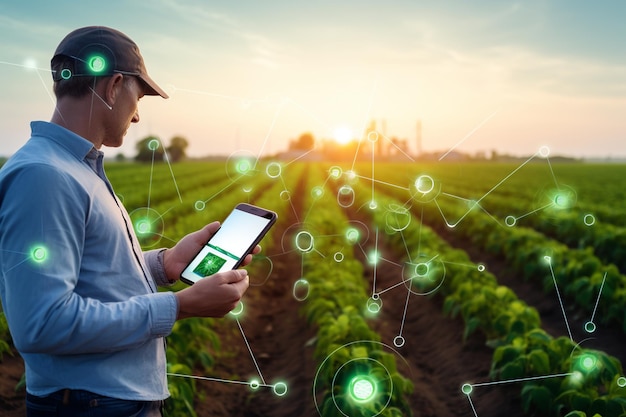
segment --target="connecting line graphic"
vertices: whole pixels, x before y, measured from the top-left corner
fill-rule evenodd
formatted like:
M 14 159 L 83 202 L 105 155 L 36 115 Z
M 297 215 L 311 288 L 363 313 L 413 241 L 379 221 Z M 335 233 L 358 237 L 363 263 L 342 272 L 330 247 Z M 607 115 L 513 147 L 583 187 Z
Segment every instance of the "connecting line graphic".
M 404 285 L 405 287 L 407 282 L 411 283 L 413 281 L 413 277 L 409 277 L 409 278 L 401 280 L 401 281 L 391 286 L 379 291 L 376 291 L 374 286 L 374 293 L 372 294 L 376 295 L 380 296 L 380 295 L 400 286 Z M 427 261 L 422 264 L 424 264 L 428 265 L 429 264 L 436 259 L 439 255 L 435 255 L 434 257 Z M 388 261 L 387 261 L 399 267 L 403 266 L 402 265 Z M 408 293 L 410 294 L 411 293 L 411 289 L 409 287 Z M 412 265 L 416 265 L 418 264 L 414 264 Z
M 558 299 L 561 309 L 565 322 L 570 339 L 573 343 L 573 338 L 570 329 L 567 317 L 561 297 L 557 282 L 555 276 L 550 256 L 545 256 L 544 258 L 548 263 L 554 284 Z
M 439 160 L 440 161 L 444 158 L 457 147 L 461 144 L 472 135 L 488 121 L 498 112 L 496 111 L 495 111 L 491 114 L 485 119 L 462 139 L 445 153 L 445 154 L 440 157 Z
M 230 380 L 218 378 L 207 377 L 201 376 L 191 375 L 172 373 L 166 373 L 167 376 L 169 376 L 185 378 L 201 380 L 216 382 L 234 384 L 247 385 L 251 385 L 251 382 L 247 381 L 242 381 Z M 260 384 L 258 386 L 271 387 L 273 385 Z
M 373 267 L 373 274 L 372 295 L 373 299 L 376 295 L 376 281 L 377 277 L 378 253 L 378 246 L 379 232 L 378 227 L 376 227 L 375 232 L 375 240 L 374 253 L 376 257 L 377 258 L 373 260 L 374 269 Z
M 359 175 L 353 172 L 352 170 L 352 173 L 354 173 L 355 178 L 358 178 L 374 182 L 374 183 L 386 185 L 392 187 L 398 188 L 405 191 L 409 192 L 410 190 L 409 188 L 397 185 L 392 183 L 386 182 L 365 176 Z
M 227 185 L 220 190 L 208 199 L 203 201 L 202 200 L 198 200 L 195 204 L 196 211 L 197 210 L 203 210 L 206 204 L 210 201 L 215 198 L 223 192 L 234 185 L 239 179 L 245 176 L 245 174 L 243 174 L 231 181 L 231 183 Z
M 287 385 L 283 382 L 278 382 L 271 385 L 266 383 L 246 336 L 238 317 L 237 316 L 242 310 L 239 310 L 239 313 L 230 312 L 234 317 L 253 362 L 261 381 L 254 379 L 247 381 L 230 380 L 219 378 L 200 376 L 175 373 L 166 373 L 167 376 L 185 378 L 208 381 L 244 385 L 248 385 L 251 389 L 255 390 L 261 387 L 265 387 L 272 388 L 274 392 L 277 396 L 284 396 L 287 392 Z M 240 308 L 243 309 L 242 304 L 240 304 Z
M 406 296 L 404 309 L 401 323 L 399 333 L 394 339 L 394 345 L 397 347 L 402 347 L 405 343 L 404 339 L 402 335 L 404 326 L 406 320 L 406 316 L 411 292 L 412 282 L 412 278 L 409 281 L 409 287 L 407 291 L 407 295 Z
M 238 318 L 239 317 L 235 317 L 237 324 L 242 336 L 245 343 L 251 356 L 251 358 L 260 377 L 263 384 L 265 385 L 266 383 L 261 372 L 255 357 L 253 353 L 244 331 Z
M 468 216 L 474 207 L 479 206 L 479 203 L 484 199 L 513 175 L 527 164 L 536 157 L 545 153 L 546 153 L 546 149 L 542 148 L 537 152 L 530 157 L 524 162 L 505 177 L 482 196 L 477 200 L 473 201 L 472 207 L 468 210 L 454 223 L 450 223 L 443 212 L 443 211 L 436 198 L 435 197 L 434 201 L 441 215 L 448 227 L 453 228 L 457 226 L 464 218 Z M 463 200 L 470 202 L 471 200 L 466 199 L 448 194 L 445 195 Z
M 34 71 L 36 72 L 44 88 L 52 103 L 55 104 L 55 100 L 51 93 L 50 94 L 49 88 L 48 88 L 39 71 L 39 70 Z M 50 72 L 49 70 L 46 72 Z
M 7 253 L 13 253 L 23 255 L 26 257 L 21 261 L 11 267 L 5 271 L 7 273 L 18 267 L 29 260 L 31 257 L 31 256 L 25 253 L 21 252 L 5 250 L 1 251 Z
M 471 384 L 467 383 L 462 385 L 461 390 L 467 397 L 475 417 L 479 417 L 476 411 L 473 403 L 471 399 L 471 394 L 474 388 L 484 386 L 499 385 L 503 384 L 521 382 L 525 382 L 535 380 L 546 379 L 550 378 L 565 377 L 574 375 L 574 373 L 564 373 L 560 374 L 557 374 L 541 376 L 530 377 L 513 379 L 509 380 L 488 382 L 483 383 Z
M 164 153 L 167 164 L 174 183 L 180 203 L 182 204 L 183 202 L 181 194 L 174 175 L 167 150 L 164 147 Z
M 147 208 L 150 209 L 151 199 L 151 195 L 153 179 L 153 175 L 155 163 L 156 150 L 161 146 L 163 146 L 161 142 L 157 139 L 153 139 L 148 142 L 147 146 L 152 152 L 152 157 L 150 173 L 149 180 L 149 186 L 148 195 Z M 178 196 L 181 203 L 183 202 L 172 168 L 169 158 L 167 150 L 163 147 L 164 153 L 165 158 Z
M 520 215 L 517 217 L 510 216 L 513 220 L 515 223 L 519 220 L 530 215 L 535 213 L 546 209 L 555 205 L 555 203 L 553 202 L 548 204 L 547 204 L 544 206 L 531 211 L 525 214 Z
M 592 314 L 591 318 L 589 322 L 585 324 L 585 330 L 586 330 L 590 333 L 592 333 L 595 329 L 595 325 L 594 320 L 596 312 L 606 279 L 607 277 L 608 271 L 604 273 L 603 279 L 599 290 L 598 295 Z
M 300 223 L 301 222 L 299 218 L 298 212 L 293 203 L 293 201 L 290 197 L 289 200 L 289 204 L 295 217 L 296 223 Z M 283 185 L 284 190 L 287 191 L 286 183 L 285 182 L 282 176 L 281 177 L 281 181 Z

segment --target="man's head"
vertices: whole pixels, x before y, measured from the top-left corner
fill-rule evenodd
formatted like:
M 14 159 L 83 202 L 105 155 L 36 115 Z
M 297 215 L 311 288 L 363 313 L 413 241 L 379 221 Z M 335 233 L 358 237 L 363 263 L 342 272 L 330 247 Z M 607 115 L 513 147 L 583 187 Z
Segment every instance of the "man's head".
M 168 99 L 167 94 L 148 76 L 142 57 L 137 46 L 128 36 L 114 29 L 98 26 L 79 28 L 70 33 L 62 40 L 54 54 L 51 63 L 57 105 L 51 121 L 65 127 L 91 141 L 98 149 L 101 145 L 116 147 L 123 143 L 123 138 L 130 125 L 139 121 L 138 103 L 143 95 L 159 95 Z
M 149 77 L 138 47 L 130 38 L 121 32 L 111 28 L 100 26 L 91 26 L 74 30 L 65 37 L 58 46 L 51 61 L 52 76 L 55 82 L 54 89 L 57 99 L 67 95 L 74 97 L 81 97 L 89 92 L 100 78 L 120 74 L 137 77 L 140 81 L 146 95 L 159 95 L 168 99 L 167 94 Z

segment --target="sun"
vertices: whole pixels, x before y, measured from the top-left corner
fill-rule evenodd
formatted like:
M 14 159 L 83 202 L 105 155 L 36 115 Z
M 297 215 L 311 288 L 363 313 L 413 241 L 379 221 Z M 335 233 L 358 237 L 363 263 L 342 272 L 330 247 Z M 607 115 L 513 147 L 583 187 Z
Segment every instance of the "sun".
M 353 131 L 348 127 L 343 126 L 336 128 L 333 132 L 333 137 L 336 142 L 342 145 L 346 145 L 347 144 L 354 139 Z

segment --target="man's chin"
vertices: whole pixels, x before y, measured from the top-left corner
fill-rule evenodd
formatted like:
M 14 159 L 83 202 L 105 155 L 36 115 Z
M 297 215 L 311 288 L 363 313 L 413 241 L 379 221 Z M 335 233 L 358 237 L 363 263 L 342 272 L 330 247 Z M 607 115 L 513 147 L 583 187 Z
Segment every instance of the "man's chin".
M 123 138 L 119 138 L 121 139 L 113 141 L 108 141 L 103 143 L 103 146 L 113 148 L 117 148 L 123 145 Z

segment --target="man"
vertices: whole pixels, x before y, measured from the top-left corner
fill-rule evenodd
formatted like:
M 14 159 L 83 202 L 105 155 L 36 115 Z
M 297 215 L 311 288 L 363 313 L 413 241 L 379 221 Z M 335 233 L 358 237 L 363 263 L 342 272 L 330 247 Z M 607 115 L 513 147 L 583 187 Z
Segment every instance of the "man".
M 174 283 L 186 265 L 220 225 L 215 222 L 185 237 L 175 247 L 142 253 L 127 213 L 117 198 L 104 172 L 102 146 L 119 147 L 130 124 L 139 122 L 138 101 L 145 95 L 168 96 L 148 75 L 137 45 L 123 33 L 106 27 L 85 27 L 71 32 L 60 43 L 51 62 L 57 104 L 50 122 L 31 122 L 32 138 L 0 169 L 0 297 L 15 345 L 25 360 L 28 416 L 160 416 L 162 401 L 168 396 L 164 337 L 169 334 L 175 321 L 187 317 L 221 317 L 235 307 L 248 287 L 249 280 L 245 269 L 216 274 L 178 292 L 157 292 L 156 286 Z

